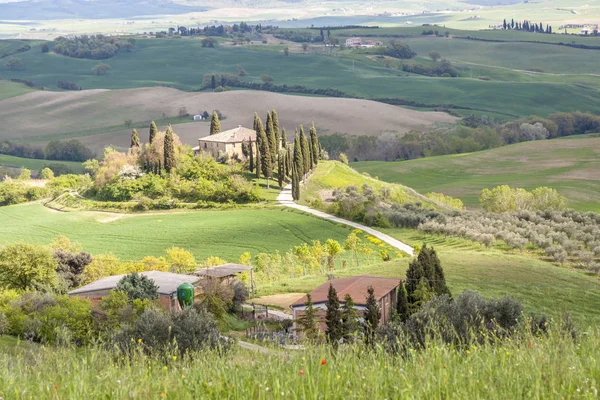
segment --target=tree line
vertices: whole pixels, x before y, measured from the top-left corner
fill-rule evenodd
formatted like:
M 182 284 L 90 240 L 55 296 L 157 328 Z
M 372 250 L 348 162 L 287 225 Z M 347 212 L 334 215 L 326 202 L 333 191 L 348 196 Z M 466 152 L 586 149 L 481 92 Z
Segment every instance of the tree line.
M 84 161 L 94 156 L 92 151 L 76 139 L 72 139 L 67 141 L 54 140 L 48 143 L 45 149 L 25 143 L 20 143 L 8 141 L 0 142 L 0 154 L 8 155 L 25 158 L 70 161 Z
M 515 30 L 532 32 L 539 33 L 543 33 L 552 34 L 552 27 L 547 23 L 545 29 L 542 22 L 537 23 L 527 20 L 514 22 L 516 21 L 512 18 L 510 22 L 504 19 L 503 24 L 503 30 Z
M 527 141 L 549 139 L 600 131 L 600 116 L 588 113 L 574 112 L 560 112 L 545 117 L 531 116 L 508 122 L 495 122 L 485 117 L 470 116 L 463 119 L 458 127 L 449 132 L 426 132 L 412 131 L 403 135 L 361 136 L 349 136 L 337 134 L 320 137 L 321 143 L 331 157 L 338 158 L 340 153 L 345 153 L 351 160 L 358 161 L 381 160 L 385 161 L 404 160 L 440 155 L 465 153 L 484 150 Z
M 128 39 L 124 40 L 117 37 L 110 37 L 99 34 L 89 36 L 85 35 L 70 37 L 69 38 L 61 36 L 55 39 L 53 49 L 55 53 L 71 57 L 97 60 L 110 58 L 117 54 L 119 51 L 123 50 L 127 52 L 131 52 L 135 45 L 135 39 Z

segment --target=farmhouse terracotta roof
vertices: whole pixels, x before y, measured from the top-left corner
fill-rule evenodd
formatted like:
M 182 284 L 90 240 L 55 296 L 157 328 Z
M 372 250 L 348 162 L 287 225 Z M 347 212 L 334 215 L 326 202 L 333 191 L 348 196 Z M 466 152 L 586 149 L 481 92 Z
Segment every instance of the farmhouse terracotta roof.
M 216 278 L 221 278 L 230 276 L 234 276 L 245 271 L 253 270 L 253 267 L 239 264 L 233 264 L 229 263 L 220 266 L 204 268 L 198 270 L 191 273 L 197 276 L 208 276 Z
M 330 284 L 335 288 L 339 299 L 342 301 L 346 294 L 350 294 L 356 305 L 365 305 L 368 294 L 367 291 L 369 286 L 373 287 L 375 297 L 378 301 L 400 285 L 400 279 L 369 276 L 355 276 L 330 280 L 315 289 L 311 292 L 312 302 L 316 304 L 326 302 Z M 307 297 L 305 296 L 292 304 L 292 307 L 305 305 Z
M 158 288 L 158 293 L 162 295 L 170 295 L 177 291 L 178 286 L 184 283 L 196 284 L 199 280 L 199 277 L 191 275 L 187 275 L 158 271 L 139 272 L 140 274 L 153 280 Z M 111 290 L 115 288 L 120 280 L 127 275 L 123 274 L 102 278 L 82 287 L 69 292 L 68 295 L 85 295 L 86 293 L 107 290 Z
M 200 138 L 199 141 L 202 142 L 233 143 L 239 143 L 245 141 L 256 141 L 256 133 L 254 130 L 250 129 L 240 126 L 233 129 L 222 132 L 212 135 Z

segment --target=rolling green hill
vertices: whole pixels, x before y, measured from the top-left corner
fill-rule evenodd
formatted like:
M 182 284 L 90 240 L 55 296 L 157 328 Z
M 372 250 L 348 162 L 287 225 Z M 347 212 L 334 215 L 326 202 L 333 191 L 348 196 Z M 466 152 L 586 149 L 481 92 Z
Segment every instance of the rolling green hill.
M 78 162 L 45 160 L 24 158 L 0 154 L 0 166 L 3 166 L 17 168 L 25 168 L 29 169 L 33 171 L 38 171 L 50 164 L 63 164 L 67 166 L 72 169 L 76 173 L 83 173 L 83 168 L 82 163 Z
M 530 189 L 540 186 L 553 187 L 569 199 L 569 206 L 579 210 L 600 211 L 600 157 L 600 136 L 590 135 L 542 141 L 527 142 L 475 153 L 434 157 L 398 162 L 355 162 L 351 166 L 361 172 L 366 172 L 385 181 L 399 183 L 412 187 L 422 193 L 431 192 L 439 192 L 462 199 L 467 207 L 479 207 L 479 195 L 482 189 L 506 184 L 512 187 L 521 187 Z
M 249 252 L 254 255 L 260 252 L 284 252 L 293 246 L 314 240 L 324 240 L 331 238 L 342 242 L 352 230 L 318 218 L 285 210 L 248 210 L 216 211 L 131 215 L 96 212 L 57 212 L 38 204 L 25 204 L 16 206 L 0 207 L 0 245 L 17 242 L 50 243 L 57 235 L 64 235 L 82 244 L 85 249 L 93 254 L 112 253 L 125 260 L 136 260 L 148 255 L 161 256 L 169 247 L 178 246 L 192 252 L 199 261 L 211 256 L 218 256 L 228 261 L 235 262 L 243 252 Z
M 112 67 L 107 76 L 96 76 L 90 71 L 99 61 L 65 57 L 52 52 L 42 53 L 35 47 L 19 56 L 27 67 L 22 71 L 1 71 L 5 77 L 27 79 L 48 88 L 56 88 L 57 80 L 73 81 L 85 89 L 104 88 L 114 89 L 163 85 L 190 91 L 201 88 L 203 75 L 209 73 L 237 73 L 239 64 L 246 72 L 245 81 L 260 82 L 262 74 L 271 74 L 276 85 L 301 85 L 311 88 L 336 88 L 354 97 L 377 98 L 400 98 L 423 105 L 451 105 L 464 108 L 457 111 L 468 114 L 475 110 L 502 115 L 506 117 L 535 114 L 544 115 L 558 111 L 600 111 L 600 93 L 590 81 L 596 82 L 600 78 L 580 75 L 576 78 L 536 77 L 527 79 L 523 76 L 497 74 L 494 79 L 509 79 L 505 81 L 483 81 L 475 78 L 484 74 L 485 69 L 493 67 L 498 68 L 526 69 L 533 66 L 555 72 L 569 73 L 573 63 L 580 65 L 578 71 L 597 71 L 596 51 L 584 50 L 544 44 L 522 43 L 514 48 L 497 43 L 460 40 L 446 41 L 430 38 L 409 39 L 424 51 L 435 48 L 446 57 L 459 60 L 465 58 L 470 45 L 475 46 L 480 55 L 464 61 L 483 64 L 474 73 L 465 70 L 461 78 L 436 78 L 404 73 L 366 56 L 346 51 L 327 55 L 320 46 L 305 54 L 292 53 L 286 58 L 281 50 L 272 52 L 273 46 L 203 48 L 199 39 L 138 39 L 134 52 L 121 54 L 104 61 Z M 565 65 L 559 61 L 566 57 L 573 60 Z M 499 57 L 496 52 L 502 50 Z
M 0 100 L 18 96 L 30 92 L 35 90 L 21 83 L 17 83 L 6 81 L 0 80 Z

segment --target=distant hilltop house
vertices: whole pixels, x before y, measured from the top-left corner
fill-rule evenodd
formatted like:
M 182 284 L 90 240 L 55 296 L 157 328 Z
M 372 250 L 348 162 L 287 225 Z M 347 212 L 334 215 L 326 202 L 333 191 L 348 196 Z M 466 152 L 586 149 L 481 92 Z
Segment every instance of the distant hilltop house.
M 199 114 L 197 114 L 193 116 L 193 120 L 195 121 L 199 121 L 204 119 L 203 115 Z
M 312 291 L 311 296 L 313 307 L 316 311 L 317 318 L 319 329 L 324 332 L 326 329 L 325 319 L 326 311 L 326 303 L 330 284 L 336 291 L 341 304 L 344 304 L 343 298 L 349 293 L 355 304 L 355 308 L 361 317 L 366 309 L 366 300 L 368 293 L 368 289 L 371 285 L 374 290 L 374 295 L 381 311 L 380 325 L 386 324 L 391 320 L 392 311 L 396 305 L 397 297 L 396 291 L 400 283 L 399 279 L 370 276 L 355 276 L 330 280 Z M 305 296 L 300 299 L 291 305 L 293 317 L 293 321 L 305 315 L 307 297 Z
M 201 152 L 209 152 L 215 159 L 224 154 L 226 154 L 231 157 L 237 155 L 240 159 L 244 158 L 242 150 L 242 143 L 256 143 L 256 132 L 252 129 L 245 128 L 240 125 L 236 128 L 201 138 L 199 140 L 199 146 L 193 148 L 195 154 L 199 154 Z
M 351 37 L 353 38 L 348 38 L 345 43 L 347 48 L 367 48 L 378 47 L 383 45 L 383 43 L 379 41 L 369 40 L 362 40 L 361 38 L 355 37 Z
M 161 306 L 167 310 L 181 309 L 177 298 L 177 288 L 184 283 L 188 283 L 196 286 L 201 280 L 200 276 L 187 275 L 158 271 L 140 272 L 139 275 L 145 276 L 153 280 L 158 289 L 159 298 L 158 300 Z M 73 290 L 68 293 L 71 296 L 76 296 L 88 298 L 93 305 L 98 305 L 104 297 L 108 296 L 111 290 L 115 289 L 118 283 L 125 275 L 115 275 L 102 278 L 77 289 Z

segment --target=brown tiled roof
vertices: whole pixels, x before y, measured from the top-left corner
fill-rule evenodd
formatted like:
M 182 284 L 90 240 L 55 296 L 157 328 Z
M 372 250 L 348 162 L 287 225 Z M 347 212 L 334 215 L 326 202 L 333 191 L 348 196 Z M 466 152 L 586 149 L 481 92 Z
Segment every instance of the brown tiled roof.
M 313 304 L 326 302 L 330 284 L 335 288 L 339 299 L 342 301 L 346 294 L 350 294 L 356 305 L 365 305 L 366 301 L 368 287 L 371 286 L 374 288 L 374 293 L 376 300 L 379 300 L 400 285 L 400 280 L 398 279 L 370 276 L 355 276 L 330 280 L 313 290 L 311 293 Z M 292 307 L 306 304 L 307 297 L 305 296 L 293 303 Z
M 208 142 L 231 143 L 239 143 L 245 141 L 256 141 L 256 131 L 241 126 L 237 126 L 239 127 L 233 129 L 222 132 L 212 135 L 200 138 L 199 141 L 202 142 Z

